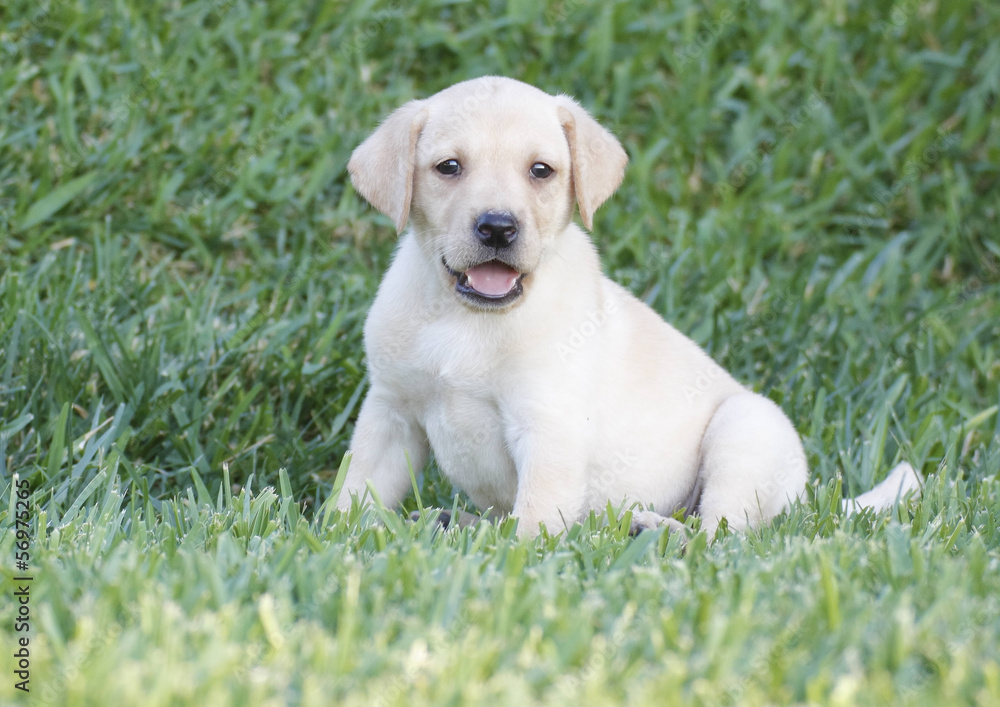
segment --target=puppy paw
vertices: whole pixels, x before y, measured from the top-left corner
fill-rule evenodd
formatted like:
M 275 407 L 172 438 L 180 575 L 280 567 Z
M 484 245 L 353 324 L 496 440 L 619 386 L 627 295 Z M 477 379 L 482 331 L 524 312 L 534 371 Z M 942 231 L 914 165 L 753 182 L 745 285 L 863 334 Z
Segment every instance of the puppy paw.
M 433 509 L 426 509 L 423 513 L 430 514 L 436 514 L 436 524 L 443 528 L 447 528 L 451 525 L 452 519 L 451 511 L 443 510 L 438 511 Z M 409 519 L 414 522 L 419 520 L 422 515 L 420 511 L 414 511 L 409 515 Z
M 652 530 L 665 525 L 670 533 L 681 533 L 682 537 L 686 537 L 686 526 L 676 519 L 663 516 L 653 511 L 641 511 L 633 514 L 630 529 L 630 534 L 634 536 L 645 530 Z

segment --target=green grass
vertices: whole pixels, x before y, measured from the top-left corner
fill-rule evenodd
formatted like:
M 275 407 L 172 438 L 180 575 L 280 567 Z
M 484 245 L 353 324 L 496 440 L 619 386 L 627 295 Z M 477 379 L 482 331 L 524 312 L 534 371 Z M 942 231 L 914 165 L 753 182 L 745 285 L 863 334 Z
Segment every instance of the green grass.
M 0 702 L 26 699 L 14 689 L 14 473 L 32 487 L 31 704 L 710 704 L 1000 704 L 1000 346 L 1000 9 L 988 2 L 674 3 L 247 2 L 226 0 L 167 3 L 12 0 L 0 10 L 0 527 Z M 338 515 L 325 506 L 365 388 L 361 324 L 396 240 L 390 222 L 367 207 L 349 186 L 344 167 L 349 153 L 394 106 L 486 72 L 506 74 L 576 97 L 621 138 L 632 159 L 623 187 L 596 215 L 594 233 L 608 273 L 697 340 L 739 378 L 778 401 L 799 426 L 816 480 L 808 500 L 760 531 L 687 546 L 658 532 L 629 539 L 622 508 L 536 542 L 517 541 L 510 522 L 445 533 L 375 508 Z M 864 490 L 904 457 L 929 479 L 923 497 L 894 513 L 844 518 L 839 497 Z M 451 507 L 455 493 L 431 465 L 421 483 L 423 504 Z

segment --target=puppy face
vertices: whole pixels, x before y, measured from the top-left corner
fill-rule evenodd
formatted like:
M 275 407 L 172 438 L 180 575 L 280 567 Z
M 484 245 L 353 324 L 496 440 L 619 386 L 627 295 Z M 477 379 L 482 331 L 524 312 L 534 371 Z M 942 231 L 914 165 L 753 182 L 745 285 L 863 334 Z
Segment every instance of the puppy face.
M 505 310 L 527 297 L 533 274 L 571 220 L 574 198 L 588 228 L 594 211 L 620 183 L 627 158 L 618 142 L 569 97 L 552 96 L 521 82 L 496 76 L 459 83 L 425 100 L 408 103 L 391 115 L 353 154 L 349 167 L 356 189 L 376 207 L 393 217 L 399 230 L 410 220 L 424 256 L 432 261 L 442 286 L 452 290 L 464 305 L 481 310 Z
M 429 103 L 427 120 L 416 146 L 411 220 L 424 249 L 439 259 L 442 279 L 470 307 L 501 310 L 519 301 L 548 244 L 569 224 L 573 204 L 569 147 L 553 99 L 540 91 L 529 91 L 516 84 L 498 83 L 477 94 L 467 86 L 440 94 Z

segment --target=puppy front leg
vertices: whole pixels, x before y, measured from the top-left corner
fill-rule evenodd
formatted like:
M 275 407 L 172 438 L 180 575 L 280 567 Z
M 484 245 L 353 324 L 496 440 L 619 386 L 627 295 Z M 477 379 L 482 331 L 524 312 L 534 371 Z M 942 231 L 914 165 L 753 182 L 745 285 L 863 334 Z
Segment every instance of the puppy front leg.
M 405 411 L 405 407 L 388 392 L 372 388 L 364 400 L 350 447 L 352 457 L 346 479 L 337 501 L 338 510 L 350 509 L 352 493 L 363 497 L 369 480 L 386 508 L 395 508 L 411 489 L 410 464 L 417 474 L 422 470 L 428 453 L 428 444 L 425 432 Z
M 584 510 L 586 495 L 585 460 L 578 453 L 583 446 L 579 440 L 541 439 L 535 437 L 517 444 L 515 448 L 518 481 L 516 495 L 511 515 L 518 518 L 517 536 L 531 538 L 537 536 L 543 523 L 550 533 L 556 533 L 579 520 Z

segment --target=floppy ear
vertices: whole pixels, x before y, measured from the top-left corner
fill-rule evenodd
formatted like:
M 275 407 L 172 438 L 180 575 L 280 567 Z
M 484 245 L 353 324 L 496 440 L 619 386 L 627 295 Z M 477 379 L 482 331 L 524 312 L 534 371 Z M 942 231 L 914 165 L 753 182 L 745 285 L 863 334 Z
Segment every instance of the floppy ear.
M 412 101 L 403 105 L 388 116 L 372 135 L 354 150 L 347 167 L 355 189 L 378 210 L 393 219 L 398 233 L 402 231 L 408 219 L 413 188 L 413 176 L 416 144 L 427 118 L 424 101 Z
M 592 228 L 593 213 L 620 186 L 628 159 L 627 155 L 617 139 L 588 114 L 581 106 L 568 96 L 561 95 L 556 97 L 559 117 L 570 147 L 572 176 L 576 199 L 584 225 L 588 230 Z

